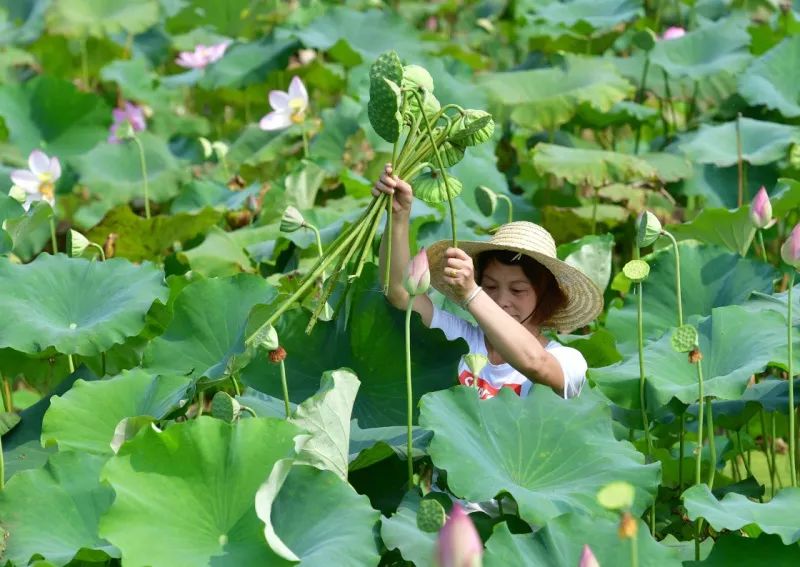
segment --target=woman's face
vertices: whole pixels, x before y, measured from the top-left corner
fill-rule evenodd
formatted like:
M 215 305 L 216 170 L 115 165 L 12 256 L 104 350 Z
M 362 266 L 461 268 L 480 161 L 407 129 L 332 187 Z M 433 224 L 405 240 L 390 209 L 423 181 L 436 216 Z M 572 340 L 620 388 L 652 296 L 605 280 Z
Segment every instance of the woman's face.
M 499 306 L 516 320 L 520 322 L 528 318 L 535 308 L 537 303 L 537 296 L 534 288 L 519 265 L 505 265 L 493 258 L 486 266 L 481 276 L 480 284 L 483 289 Z

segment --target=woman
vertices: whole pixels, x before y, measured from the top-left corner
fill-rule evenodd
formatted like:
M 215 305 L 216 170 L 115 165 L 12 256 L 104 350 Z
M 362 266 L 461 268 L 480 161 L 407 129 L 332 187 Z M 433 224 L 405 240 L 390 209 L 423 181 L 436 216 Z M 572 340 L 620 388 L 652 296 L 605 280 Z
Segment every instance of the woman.
M 489 361 L 477 378 L 480 398 L 491 398 L 503 387 L 508 387 L 521 396 L 526 396 L 534 384 L 543 384 L 565 398 L 578 395 L 585 381 L 586 361 L 579 351 L 549 340 L 542 333 L 543 327 L 569 331 L 591 322 L 603 308 L 602 293 L 592 281 L 581 272 L 556 258 L 554 240 L 544 228 L 529 222 L 512 222 L 500 227 L 488 242 L 462 242 L 460 248 L 448 247 L 448 241 L 435 242 L 427 251 L 430 267 L 432 285 L 471 313 L 479 325 L 473 325 L 454 315 L 435 307 L 427 295 L 415 296 L 412 309 L 419 313 L 426 327 L 442 329 L 449 340 L 465 339 L 471 352 L 486 355 Z M 408 294 L 402 284 L 405 269 L 409 261 L 408 231 L 413 195 L 411 185 L 392 175 L 392 165 L 388 164 L 372 192 L 393 194 L 392 253 L 388 299 L 394 307 L 405 309 L 408 303 Z M 473 385 L 475 379 L 462 356 L 458 369 L 458 379 L 462 384 Z M 386 238 L 382 239 L 380 252 L 381 274 L 386 261 Z

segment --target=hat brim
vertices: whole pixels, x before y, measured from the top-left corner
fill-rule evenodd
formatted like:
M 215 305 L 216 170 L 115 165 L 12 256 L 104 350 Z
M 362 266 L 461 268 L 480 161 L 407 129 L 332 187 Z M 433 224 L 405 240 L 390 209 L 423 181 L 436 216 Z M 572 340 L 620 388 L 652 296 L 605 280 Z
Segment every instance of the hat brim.
M 566 304 L 546 321 L 542 322 L 541 326 L 555 329 L 561 332 L 570 332 L 593 321 L 603 309 L 603 293 L 592 280 L 578 269 L 556 258 L 520 247 L 493 244 L 489 242 L 471 241 L 460 241 L 457 245 L 475 260 L 477 255 L 484 251 L 495 250 L 509 250 L 528 256 L 540 263 L 552 273 L 566 299 Z M 446 295 L 450 293 L 450 286 L 444 279 L 444 270 L 446 263 L 445 250 L 453 244 L 451 240 L 439 240 L 426 249 L 431 277 L 431 286 Z

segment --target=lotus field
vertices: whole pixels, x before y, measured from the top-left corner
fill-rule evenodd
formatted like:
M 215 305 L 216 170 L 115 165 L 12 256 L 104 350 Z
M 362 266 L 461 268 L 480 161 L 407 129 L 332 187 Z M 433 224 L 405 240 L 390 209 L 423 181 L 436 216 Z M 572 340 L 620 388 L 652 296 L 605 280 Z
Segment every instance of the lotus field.
M 517 567 L 800 565 L 800 501 L 796 373 L 800 372 L 800 66 L 800 3 L 781 0 L 471 0 L 382 2 L 378 0 L 0 0 L 0 435 L 0 564 L 7 566 L 454 566 Z M 477 381 L 488 359 L 426 324 L 410 307 L 426 293 L 436 307 L 470 321 L 467 304 L 433 289 L 426 249 L 436 241 L 487 241 L 510 220 L 536 222 L 554 235 L 559 259 L 588 276 L 604 296 L 598 318 L 576 329 L 547 329 L 549 338 L 580 352 L 589 366 L 581 393 L 568 399 L 541 383 L 523 398 L 506 387 L 485 401 L 473 386 L 458 384 L 457 367 L 463 354 Z M 379 262 L 381 241 L 391 251 L 397 199 L 374 188 L 387 163 L 415 192 L 408 223 L 407 311 L 392 306 L 390 262 Z

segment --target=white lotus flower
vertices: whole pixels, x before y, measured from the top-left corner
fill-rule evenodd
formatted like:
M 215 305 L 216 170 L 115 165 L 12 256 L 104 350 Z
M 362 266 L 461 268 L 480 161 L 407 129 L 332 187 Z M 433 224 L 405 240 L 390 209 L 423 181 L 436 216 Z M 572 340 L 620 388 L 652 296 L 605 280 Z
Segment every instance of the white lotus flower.
M 294 76 L 287 91 L 272 90 L 269 94 L 269 101 L 273 111 L 262 118 L 259 123 L 260 128 L 266 130 L 278 130 L 286 128 L 294 124 L 301 124 L 305 119 L 305 114 L 309 103 L 309 99 L 305 86 L 299 76 Z
M 33 202 L 43 200 L 54 206 L 55 202 L 54 191 L 56 182 L 61 175 L 61 165 L 57 157 L 50 158 L 43 152 L 37 149 L 31 152 L 28 159 L 29 169 L 20 169 L 12 171 L 10 177 L 15 186 L 25 192 L 26 196 L 23 206 L 27 212 Z M 20 193 L 13 188 L 12 192 Z

